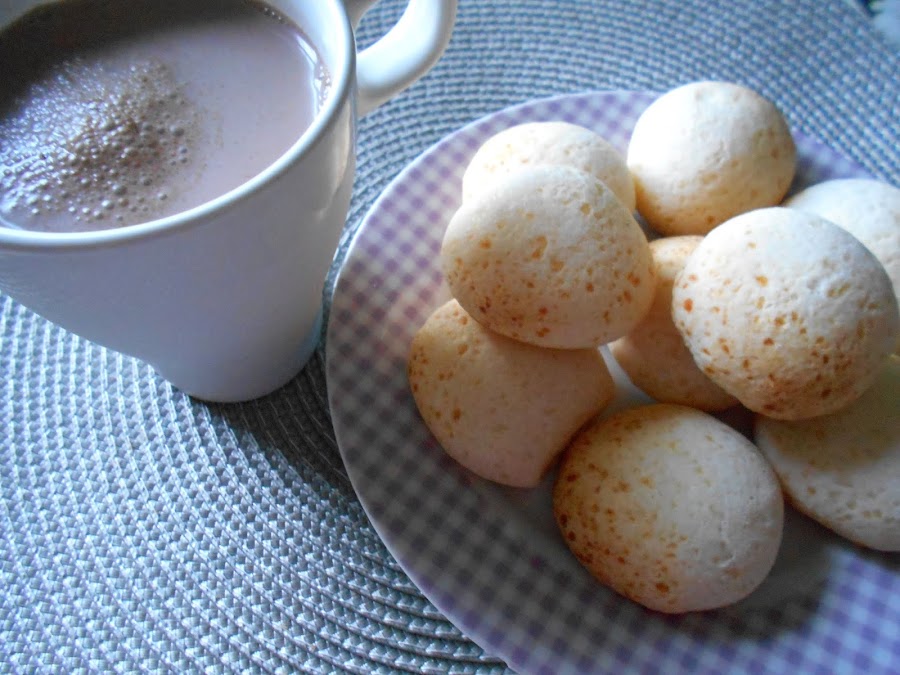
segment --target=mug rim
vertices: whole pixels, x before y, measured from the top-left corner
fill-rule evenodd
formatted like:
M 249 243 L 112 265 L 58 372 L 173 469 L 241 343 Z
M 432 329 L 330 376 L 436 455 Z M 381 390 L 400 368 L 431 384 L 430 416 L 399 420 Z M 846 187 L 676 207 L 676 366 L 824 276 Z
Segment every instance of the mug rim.
M 333 22 L 341 31 L 340 42 L 344 53 L 340 54 L 336 64 L 328 63 L 333 72 L 334 66 L 344 66 L 338 74 L 331 73 L 331 91 L 312 122 L 286 151 L 273 162 L 249 179 L 229 191 L 189 209 L 161 218 L 107 229 L 72 232 L 53 232 L 23 229 L 13 226 L 0 216 L 0 250 L 33 250 L 56 251 L 108 247 L 139 239 L 147 239 L 161 236 L 197 225 L 216 213 L 257 192 L 303 158 L 322 138 L 335 121 L 346 99 L 350 96 L 356 61 L 356 48 L 350 19 L 341 0 L 327 0 L 327 10 Z M 30 9 L 48 2 L 35 2 Z M 313 42 L 315 49 L 320 49 L 317 43 Z

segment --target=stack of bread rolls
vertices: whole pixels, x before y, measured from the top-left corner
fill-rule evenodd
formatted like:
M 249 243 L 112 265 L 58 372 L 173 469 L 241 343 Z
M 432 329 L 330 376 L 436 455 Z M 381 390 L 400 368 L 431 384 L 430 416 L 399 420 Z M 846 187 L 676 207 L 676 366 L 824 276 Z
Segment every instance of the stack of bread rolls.
M 900 431 L 898 405 L 900 326 L 897 297 L 900 256 L 900 190 L 878 180 L 836 180 L 815 185 L 785 200 L 795 174 L 797 151 L 786 120 L 772 103 L 747 87 L 723 82 L 693 82 L 657 98 L 637 120 L 625 157 L 593 131 L 564 122 L 537 122 L 511 127 L 489 139 L 474 155 L 463 177 L 462 204 L 446 226 L 440 262 L 453 298 L 435 311 L 413 337 L 407 373 L 414 399 L 425 424 L 448 454 L 482 478 L 519 488 L 535 488 L 553 468 L 553 508 L 561 537 L 580 563 L 603 584 L 651 609 L 672 613 L 710 609 L 734 603 L 752 592 L 770 572 L 781 543 L 785 497 L 800 510 L 857 544 L 885 551 L 900 551 Z M 603 416 L 617 387 L 599 350 L 605 346 L 634 384 L 657 402 Z M 710 414 L 740 406 L 754 415 L 752 441 Z

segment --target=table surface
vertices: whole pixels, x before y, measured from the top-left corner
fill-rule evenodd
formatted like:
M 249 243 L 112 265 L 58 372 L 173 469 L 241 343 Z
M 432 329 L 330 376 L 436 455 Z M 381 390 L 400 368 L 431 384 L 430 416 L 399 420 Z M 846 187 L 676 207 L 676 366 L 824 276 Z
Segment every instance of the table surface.
M 292 383 L 268 397 L 240 405 L 211 405 L 188 398 L 157 377 L 150 367 L 70 335 L 0 294 L 0 672 L 50 671 L 289 672 L 505 672 L 507 665 L 462 634 L 419 591 L 383 546 L 356 498 L 335 442 L 326 396 L 324 335 L 313 359 Z M 686 0 L 461 1 L 454 38 L 439 65 L 412 88 L 359 123 L 359 167 L 347 227 L 326 285 L 327 298 L 352 236 L 375 199 L 401 169 L 439 139 L 479 117 L 533 98 L 592 90 L 664 90 L 695 79 L 721 79 L 748 85 L 776 102 L 795 128 L 814 136 L 888 182 L 900 184 L 900 57 L 859 8 L 841 0 Z M 394 24 L 405 2 L 383 0 L 365 17 L 358 36 L 363 46 Z

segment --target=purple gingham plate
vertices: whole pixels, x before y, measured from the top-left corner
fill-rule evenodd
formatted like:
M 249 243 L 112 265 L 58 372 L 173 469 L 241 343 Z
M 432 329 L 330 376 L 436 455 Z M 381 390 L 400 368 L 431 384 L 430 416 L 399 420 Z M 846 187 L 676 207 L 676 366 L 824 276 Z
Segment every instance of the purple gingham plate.
M 565 120 L 594 129 L 623 151 L 636 118 L 656 94 L 641 92 L 595 92 L 534 101 L 490 115 L 443 139 L 406 168 L 388 187 L 366 216 L 347 254 L 334 289 L 326 344 L 329 399 L 337 440 L 351 480 L 365 510 L 391 553 L 429 600 L 474 641 L 521 673 L 658 672 L 720 673 L 725 672 L 900 673 L 900 566 L 896 557 L 867 552 L 842 541 L 798 514 L 789 512 L 782 549 L 772 574 L 756 592 L 738 605 L 718 611 L 672 617 L 654 613 L 624 599 L 595 582 L 568 552 L 553 524 L 549 489 L 552 477 L 535 490 L 509 490 L 474 477 L 445 455 L 419 418 L 408 388 L 405 371 L 409 340 L 433 309 L 449 297 L 439 269 L 438 254 L 445 225 L 459 204 L 460 179 L 470 157 L 484 140 L 503 128 L 526 121 Z M 861 169 L 832 150 L 798 133 L 798 186 L 833 177 L 866 175 Z M 646 400 L 611 363 L 621 390 L 612 410 Z

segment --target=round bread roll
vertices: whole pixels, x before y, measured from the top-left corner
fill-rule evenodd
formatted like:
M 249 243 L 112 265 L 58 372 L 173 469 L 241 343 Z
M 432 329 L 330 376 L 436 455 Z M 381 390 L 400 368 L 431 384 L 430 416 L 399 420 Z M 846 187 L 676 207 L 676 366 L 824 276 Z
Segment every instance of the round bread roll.
M 462 199 L 467 201 L 494 189 L 497 181 L 513 172 L 530 166 L 547 165 L 562 165 L 571 166 L 593 175 L 607 185 L 630 212 L 635 210 L 635 191 L 632 177 L 623 156 L 601 136 L 592 130 L 568 122 L 552 121 L 520 124 L 502 131 L 487 140 L 471 159 L 462 179 Z
M 780 544 L 784 518 L 782 495 L 775 474 L 753 444 L 736 431 L 707 414 L 687 407 L 658 404 L 629 409 L 585 427 L 574 439 L 562 459 L 553 492 L 554 513 L 565 542 L 578 559 L 597 579 L 621 594 L 649 608 L 670 614 L 724 607 L 745 597 L 761 583 L 773 566 Z
M 742 214 L 719 226 L 703 239 L 678 275 L 673 292 L 673 319 L 698 366 L 715 382 L 751 410 L 778 419 L 800 419 L 831 413 L 853 402 L 871 384 L 896 343 L 900 323 L 897 302 L 885 270 L 872 253 L 844 229 L 817 216 L 792 209 L 775 207 Z
M 784 206 L 816 214 L 843 227 L 863 243 L 883 265 L 891 280 L 896 298 L 900 298 L 900 189 L 878 180 L 859 178 L 849 178 L 824 181 L 806 188 L 786 201 Z M 900 354 L 900 341 L 895 350 Z
M 569 349 L 595 347 L 627 334 L 650 308 L 655 282 L 647 239 L 636 220 L 603 182 L 579 170 L 563 166 L 538 166 L 516 172 L 496 184 L 494 191 L 462 204 L 447 227 L 441 250 L 442 269 L 453 296 L 474 318 L 496 332 L 538 346 Z
M 412 394 L 424 422 L 447 453 L 465 467 L 485 479 L 516 487 L 535 487 L 577 430 L 612 400 L 615 385 L 598 350 L 552 350 L 538 348 L 492 333 L 471 318 L 454 299 L 437 309 L 413 338 L 408 361 L 408 376 Z
M 786 496 L 798 509 L 840 535 L 863 546 L 884 551 L 900 551 L 900 357 L 890 359 L 873 384 L 856 402 L 836 413 L 807 420 L 787 422 L 756 415 L 753 434 L 760 449 L 770 461 L 782 484 Z
M 638 210 L 652 228 L 665 235 L 704 234 L 731 217 L 750 210 L 779 204 L 789 188 L 795 172 L 796 148 L 785 118 L 771 102 L 746 87 L 724 82 L 696 82 L 679 87 L 660 96 L 638 118 L 630 140 L 626 162 L 634 177 Z
M 708 411 L 721 411 L 738 404 L 737 399 L 712 382 L 697 366 L 672 320 L 672 289 L 676 275 L 681 271 L 687 259 L 701 241 L 703 237 L 686 235 L 659 239 L 649 243 L 657 280 L 654 299 L 649 311 L 642 321 L 627 335 L 609 344 L 611 354 L 637 387 L 659 402 L 681 404 Z

